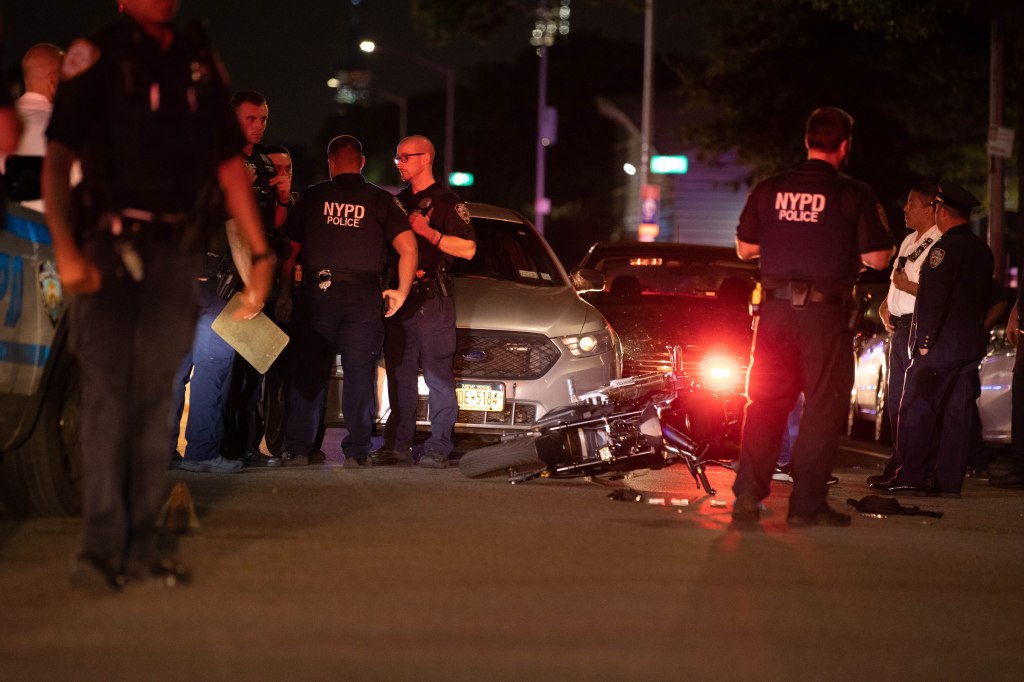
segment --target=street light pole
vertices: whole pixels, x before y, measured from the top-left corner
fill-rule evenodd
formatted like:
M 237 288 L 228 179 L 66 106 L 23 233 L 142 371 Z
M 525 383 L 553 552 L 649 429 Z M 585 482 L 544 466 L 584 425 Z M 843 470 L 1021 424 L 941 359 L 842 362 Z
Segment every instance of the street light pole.
M 650 166 L 650 142 L 652 133 L 651 127 L 652 90 L 653 21 L 653 0 L 645 0 L 645 18 L 644 41 L 642 99 L 641 124 L 641 155 L 639 173 L 639 178 L 642 207 L 647 185 Z
M 425 68 L 439 73 L 445 77 L 446 87 L 446 99 L 444 157 L 444 175 L 446 183 L 453 169 L 454 143 L 455 78 L 454 66 L 437 63 L 400 48 L 388 46 L 385 51 L 391 52 L 403 57 Z M 372 53 L 381 47 L 373 41 L 365 40 L 358 45 L 363 52 Z
M 544 135 L 547 107 L 548 49 L 544 44 L 538 47 L 539 56 L 538 101 L 538 112 L 536 145 L 535 188 L 535 213 L 534 222 L 537 230 L 543 237 L 545 217 L 550 210 L 550 202 L 545 196 L 546 142 Z

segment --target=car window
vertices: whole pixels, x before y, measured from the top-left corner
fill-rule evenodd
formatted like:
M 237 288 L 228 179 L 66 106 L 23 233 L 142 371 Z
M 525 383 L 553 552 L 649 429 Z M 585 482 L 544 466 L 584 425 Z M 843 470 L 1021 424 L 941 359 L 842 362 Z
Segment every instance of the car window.
M 474 217 L 473 224 L 476 236 L 476 254 L 472 260 L 455 259 L 451 270 L 455 275 L 503 280 L 539 286 L 564 286 L 565 282 L 535 233 L 521 223 Z
M 707 298 L 736 298 L 745 302 L 753 285 L 752 269 L 741 262 L 717 261 L 701 261 L 672 257 L 616 255 L 599 259 L 594 266 L 605 275 L 608 285 L 607 290 L 610 296 L 667 295 Z

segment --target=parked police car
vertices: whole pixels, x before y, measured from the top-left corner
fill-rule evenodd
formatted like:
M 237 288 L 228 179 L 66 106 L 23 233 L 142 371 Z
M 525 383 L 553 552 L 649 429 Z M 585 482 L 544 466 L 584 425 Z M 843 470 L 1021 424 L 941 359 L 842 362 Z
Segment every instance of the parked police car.
M 77 372 L 66 347 L 66 327 L 62 320 L 64 301 L 53 258 L 50 234 L 40 213 L 9 202 L 5 222 L 0 228 L 0 422 L 0 495 L 7 509 L 15 514 L 74 514 L 80 511 L 81 460 L 77 447 Z

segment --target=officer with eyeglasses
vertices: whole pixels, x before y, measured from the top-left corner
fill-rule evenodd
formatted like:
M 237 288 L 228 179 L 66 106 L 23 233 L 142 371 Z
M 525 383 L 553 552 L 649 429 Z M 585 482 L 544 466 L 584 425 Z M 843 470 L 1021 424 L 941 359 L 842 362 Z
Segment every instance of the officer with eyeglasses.
M 411 465 L 418 396 L 418 373 L 421 368 L 427 386 L 431 432 L 418 465 L 429 468 L 446 468 L 453 448 L 452 434 L 458 411 L 453 368 L 456 345 L 455 307 L 447 268 L 454 258 L 473 259 L 476 250 L 475 235 L 466 203 L 433 178 L 434 146 L 425 136 L 414 135 L 400 141 L 395 159 L 400 176 L 409 184 L 396 195 L 409 215 L 409 223 L 416 235 L 419 257 L 415 281 L 405 307 L 387 321 L 384 354 L 386 364 L 391 412 L 385 428 L 383 448 L 369 458 L 373 465 Z

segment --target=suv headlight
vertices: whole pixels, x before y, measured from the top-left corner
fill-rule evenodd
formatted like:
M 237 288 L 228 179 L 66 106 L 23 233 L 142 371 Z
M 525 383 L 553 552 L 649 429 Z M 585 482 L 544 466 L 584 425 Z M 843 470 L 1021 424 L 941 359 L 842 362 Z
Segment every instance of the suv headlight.
M 613 335 L 610 328 L 606 328 L 598 332 L 560 337 L 560 341 L 568 348 L 574 357 L 588 357 L 606 352 L 614 348 Z

